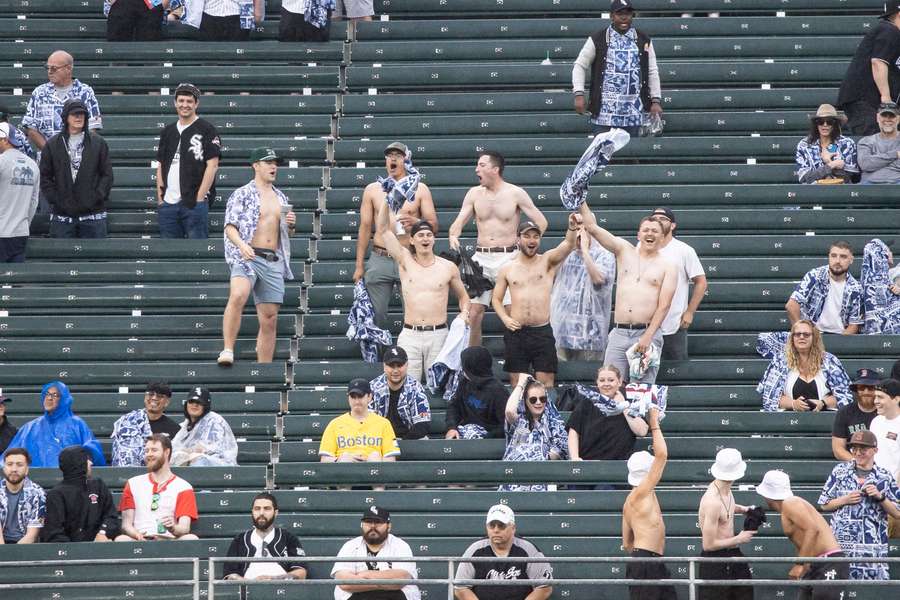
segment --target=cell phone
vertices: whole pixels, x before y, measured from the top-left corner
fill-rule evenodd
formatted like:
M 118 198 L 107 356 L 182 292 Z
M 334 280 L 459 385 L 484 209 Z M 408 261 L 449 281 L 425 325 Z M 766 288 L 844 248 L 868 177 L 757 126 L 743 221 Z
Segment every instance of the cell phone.
M 293 207 L 290 205 L 284 205 L 280 207 L 282 217 L 283 216 L 284 216 L 288 213 L 293 211 Z

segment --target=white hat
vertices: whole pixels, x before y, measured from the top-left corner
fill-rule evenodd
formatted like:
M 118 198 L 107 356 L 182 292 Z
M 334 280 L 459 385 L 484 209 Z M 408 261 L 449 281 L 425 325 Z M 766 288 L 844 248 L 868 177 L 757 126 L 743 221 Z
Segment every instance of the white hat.
M 746 471 L 746 464 L 743 460 L 741 454 L 738 450 L 731 448 L 724 448 L 717 453 L 715 464 L 711 467 L 710 471 L 714 478 L 723 481 L 735 481 L 741 479 L 744 475 Z
M 493 506 L 488 510 L 486 518 L 486 525 L 494 521 L 498 521 L 507 525 L 515 523 L 515 515 L 512 509 L 505 505 L 499 504 Z
M 653 457 L 648 451 L 640 451 L 632 454 L 627 462 L 628 474 L 628 483 L 633 486 L 638 486 L 646 477 L 653 462 Z
M 756 492 L 761 496 L 767 499 L 774 500 L 783 500 L 793 496 L 790 486 L 790 479 L 788 474 L 779 470 L 771 470 L 766 472 L 761 483 L 756 488 Z
M 4 139 L 9 138 L 10 133 L 9 124 L 4 122 L 5 123 L 0 123 L 0 139 Z

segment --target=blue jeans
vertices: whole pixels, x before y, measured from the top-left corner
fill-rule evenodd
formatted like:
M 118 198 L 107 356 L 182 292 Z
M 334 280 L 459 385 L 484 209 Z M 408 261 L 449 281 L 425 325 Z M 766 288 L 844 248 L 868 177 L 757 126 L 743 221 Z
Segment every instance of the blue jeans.
M 84 220 L 80 221 L 76 219 L 70 223 L 60 221 L 56 219 L 50 219 L 50 234 L 52 238 L 80 238 L 84 239 L 107 238 L 107 218 L 102 219 Z
M 174 204 L 164 203 L 158 209 L 158 223 L 161 238 L 192 239 L 208 239 L 208 202 L 200 202 L 192 209 L 186 208 L 182 203 Z
M 0 238 L 0 263 L 20 263 L 25 262 L 25 253 L 28 236 L 15 236 L 17 237 Z

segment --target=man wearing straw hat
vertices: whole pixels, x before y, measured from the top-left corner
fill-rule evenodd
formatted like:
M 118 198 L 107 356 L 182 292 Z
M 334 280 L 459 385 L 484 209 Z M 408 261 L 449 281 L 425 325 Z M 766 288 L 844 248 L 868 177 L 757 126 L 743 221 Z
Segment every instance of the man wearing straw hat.
M 749 507 L 736 504 L 732 492 L 732 484 L 743 477 L 746 471 L 746 465 L 738 449 L 724 448 L 717 453 L 715 462 L 710 471 L 714 478 L 701 500 L 699 508 L 699 520 L 702 536 L 702 557 L 743 557 L 739 545 L 750 542 L 757 532 L 753 530 L 744 530 L 734 536 L 734 517 L 736 513 L 746 514 Z M 721 580 L 752 579 L 752 574 L 748 564 L 744 562 L 701 562 L 699 569 L 700 579 Z M 698 600 L 752 600 L 754 595 L 752 586 L 699 586 Z
M 756 488 L 757 493 L 765 499 L 769 508 L 780 513 L 783 531 L 797 549 L 798 558 L 844 557 L 844 555 L 829 525 L 814 506 L 802 498 L 793 495 L 788 474 L 778 470 L 770 470 L 764 476 L 762 481 Z M 798 562 L 788 573 L 789 578 L 797 580 L 849 580 L 849 563 L 825 562 Z M 797 600 L 840 600 L 844 598 L 845 592 L 842 586 L 810 586 L 801 588 Z

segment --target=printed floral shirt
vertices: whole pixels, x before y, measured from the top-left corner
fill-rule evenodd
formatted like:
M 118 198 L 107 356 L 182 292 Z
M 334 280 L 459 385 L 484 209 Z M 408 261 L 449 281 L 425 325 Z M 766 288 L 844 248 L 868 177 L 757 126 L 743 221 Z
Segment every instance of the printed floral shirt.
M 795 153 L 798 179 L 800 183 L 814 183 L 816 180 L 830 176 L 830 170 L 817 173 L 815 172 L 825 167 L 821 154 L 821 148 L 818 140 L 810 144 L 804 139 L 798 143 Z M 837 153 L 845 162 L 844 171 L 858 173 L 859 169 L 857 162 L 857 148 L 855 142 L 848 137 L 840 136 L 835 143 L 838 148 Z
M 830 283 L 829 268 L 827 264 L 808 271 L 789 297 L 800 305 L 802 318 L 817 322 L 821 316 L 829 291 Z M 841 303 L 840 316 L 845 327 L 851 324 L 862 324 L 862 289 L 860 284 L 848 271 L 846 278 Z
M 141 466 L 145 464 L 144 449 L 144 443 L 147 437 L 152 433 L 148 417 L 145 408 L 129 412 L 118 419 L 114 424 L 111 436 L 112 442 L 112 466 Z
M 254 181 L 253 181 L 234 191 L 228 199 L 225 214 L 225 226 L 231 225 L 236 228 L 242 241 L 249 244 L 254 236 L 260 217 L 260 195 Z M 289 235 L 286 221 L 282 218 L 279 247 L 276 252 L 286 280 L 292 280 L 294 277 L 290 267 L 290 246 Z M 224 244 L 225 258 L 228 265 L 240 264 L 248 276 L 252 275 L 252 269 L 242 257 L 239 248 L 235 245 L 224 234 Z M 281 206 L 289 206 L 288 197 L 274 186 L 273 190 L 278 198 Z
M 431 421 L 431 413 L 429 400 L 424 388 L 418 381 L 411 377 L 407 376 L 400 394 L 397 405 L 397 410 L 403 422 L 409 427 L 419 423 Z M 372 393 L 372 399 L 368 408 L 380 416 L 387 418 L 390 401 L 390 391 L 385 374 L 383 374 L 370 382 Z
M 43 527 L 46 509 L 46 500 L 43 488 L 26 477 L 21 490 L 22 495 L 18 504 L 18 513 L 16 518 L 20 529 L 24 532 L 29 527 Z M 0 483 L 0 527 L 6 522 L 7 514 L 7 503 L 5 478 Z
M 32 93 L 21 122 L 22 128 L 32 128 L 38 131 L 47 139 L 60 132 L 63 127 L 61 117 L 62 108 L 65 102 L 72 99 L 78 99 L 83 101 L 89 112 L 88 129 L 102 129 L 102 117 L 97 99 L 92 88 L 75 78 L 70 88 L 66 94 L 58 95 L 53 84 L 48 82 L 37 87 Z

